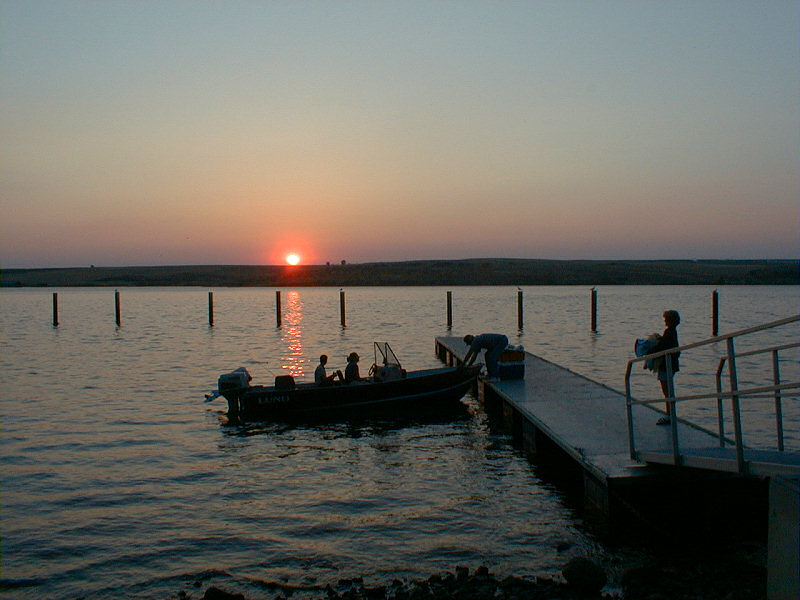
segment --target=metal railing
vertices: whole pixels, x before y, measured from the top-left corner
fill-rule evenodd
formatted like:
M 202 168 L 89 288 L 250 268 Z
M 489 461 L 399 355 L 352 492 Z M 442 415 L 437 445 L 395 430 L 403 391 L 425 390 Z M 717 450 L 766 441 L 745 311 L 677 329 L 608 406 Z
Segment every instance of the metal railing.
M 744 455 L 745 446 L 742 431 L 741 404 L 743 399 L 774 397 L 777 435 L 777 450 L 784 452 L 783 419 L 782 402 L 787 391 L 800 389 L 800 381 L 781 382 L 779 366 L 779 352 L 800 347 L 800 341 L 735 354 L 735 338 L 779 327 L 800 321 L 800 314 L 758 326 L 632 359 L 628 361 L 625 378 L 626 408 L 627 413 L 630 455 L 633 460 L 637 459 L 633 414 L 633 406 L 666 403 L 669 410 L 673 465 L 682 464 L 678 432 L 677 405 L 682 402 L 713 399 L 717 401 L 719 447 L 731 444 L 735 447 L 736 457 L 739 473 L 746 474 L 747 465 Z M 675 396 L 672 373 L 672 361 L 665 356 L 721 342 L 726 344 L 726 354 L 720 358 L 716 372 L 716 388 L 715 392 Z M 634 364 L 658 358 L 663 356 L 667 374 L 667 398 L 635 400 L 631 392 L 631 373 Z M 772 353 L 772 385 L 740 388 L 737 370 L 737 358 Z M 723 402 L 726 398 L 731 400 L 734 432 L 734 441 L 726 439 L 723 413 Z M 730 391 L 723 391 L 723 375 L 726 363 L 728 375 Z

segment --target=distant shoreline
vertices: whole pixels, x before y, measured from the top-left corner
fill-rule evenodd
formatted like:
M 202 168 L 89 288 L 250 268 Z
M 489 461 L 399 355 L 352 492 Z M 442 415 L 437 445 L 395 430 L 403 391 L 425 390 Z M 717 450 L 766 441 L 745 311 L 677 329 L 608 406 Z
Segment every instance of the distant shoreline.
M 365 286 L 564 285 L 800 285 L 800 261 L 779 259 L 743 260 L 564 260 L 527 259 L 468 259 L 346 264 L 284 266 L 223 265 L 99 267 L 4 269 L 0 271 L 2 287 L 110 287 L 143 286 L 265 287 L 328 286 L 332 287 Z

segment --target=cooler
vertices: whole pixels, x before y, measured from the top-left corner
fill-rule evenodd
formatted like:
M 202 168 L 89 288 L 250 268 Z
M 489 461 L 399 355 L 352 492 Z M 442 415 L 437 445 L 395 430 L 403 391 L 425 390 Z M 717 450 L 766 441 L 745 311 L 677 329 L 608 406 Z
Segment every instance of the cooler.
M 523 379 L 525 372 L 525 352 L 523 346 L 508 346 L 499 358 L 498 365 L 499 376 L 501 380 Z

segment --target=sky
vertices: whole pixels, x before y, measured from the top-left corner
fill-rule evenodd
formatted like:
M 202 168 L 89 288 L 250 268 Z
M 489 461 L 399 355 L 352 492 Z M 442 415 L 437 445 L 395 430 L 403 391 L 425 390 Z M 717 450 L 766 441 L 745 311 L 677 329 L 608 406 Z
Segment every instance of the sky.
M 571 259 L 693 259 L 798 258 L 798 149 L 800 141 L 800 82 L 797 1 L 675 0 L 384 1 L 134 0 L 0 0 L 0 267 L 38 267 L 215 264 L 282 264 L 291 252 L 305 264 L 495 257 Z

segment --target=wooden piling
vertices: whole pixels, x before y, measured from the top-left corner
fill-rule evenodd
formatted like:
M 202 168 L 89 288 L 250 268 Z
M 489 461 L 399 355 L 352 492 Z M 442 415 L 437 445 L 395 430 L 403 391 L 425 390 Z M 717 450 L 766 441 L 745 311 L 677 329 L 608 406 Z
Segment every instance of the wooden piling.
M 342 290 L 340 290 L 340 321 L 342 327 L 346 327 L 346 320 L 345 299 L 345 292 Z
M 448 329 L 452 328 L 452 292 L 448 290 L 446 294 L 447 300 L 446 306 L 447 310 L 447 325 Z
M 717 336 L 719 329 L 719 295 L 717 290 L 715 289 L 712 294 L 712 336 Z
M 117 289 L 115 292 L 115 304 L 116 324 L 118 327 L 121 326 L 121 310 L 120 297 L 120 293 Z
M 281 292 L 276 290 L 276 327 L 280 327 L 282 325 L 281 302 Z
M 523 307 L 523 291 L 520 289 L 518 289 L 517 298 L 517 305 L 518 325 L 518 329 L 521 330 L 524 328 Z
M 52 323 L 53 327 L 59 327 L 58 312 L 58 294 L 53 292 L 52 297 Z
M 597 292 L 594 286 L 591 290 L 591 331 L 596 333 L 597 329 Z
M 208 317 L 209 327 L 214 327 L 214 309 L 213 296 L 213 292 L 209 291 L 208 294 Z

